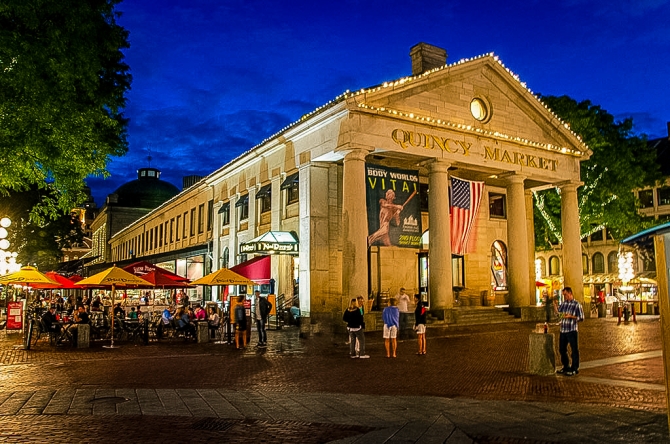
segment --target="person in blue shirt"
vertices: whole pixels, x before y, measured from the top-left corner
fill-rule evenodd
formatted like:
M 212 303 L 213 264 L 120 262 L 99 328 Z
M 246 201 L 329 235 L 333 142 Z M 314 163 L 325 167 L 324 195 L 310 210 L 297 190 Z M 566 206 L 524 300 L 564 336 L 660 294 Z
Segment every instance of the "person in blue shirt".
M 563 368 L 556 372 L 561 375 L 572 376 L 579 373 L 579 359 L 578 336 L 578 322 L 583 321 L 584 315 L 582 307 L 580 303 L 575 301 L 571 287 L 565 287 L 562 291 L 564 300 L 558 308 L 559 316 L 561 317 L 560 324 L 559 351 Z M 571 351 L 571 363 L 567 351 L 567 350 L 569 344 Z
M 389 305 L 382 311 L 382 319 L 384 323 L 383 330 L 383 335 L 385 346 L 386 356 L 387 358 L 391 357 L 391 351 L 393 358 L 396 358 L 397 342 L 397 335 L 399 328 L 400 313 L 397 304 L 397 299 L 393 297 L 388 300 Z

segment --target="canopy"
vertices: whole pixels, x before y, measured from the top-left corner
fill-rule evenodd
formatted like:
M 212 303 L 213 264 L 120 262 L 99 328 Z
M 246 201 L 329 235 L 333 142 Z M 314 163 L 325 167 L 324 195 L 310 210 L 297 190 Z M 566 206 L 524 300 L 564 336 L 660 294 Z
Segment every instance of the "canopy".
M 271 256 L 258 256 L 229 268 L 233 271 L 257 283 L 268 283 L 271 277 Z
M 190 287 L 190 285 L 184 277 L 178 280 L 162 273 L 157 270 L 155 270 L 148 273 L 142 275 L 141 278 L 152 284 L 153 287 L 162 288 L 179 288 Z
M 53 289 L 57 288 L 64 289 L 80 289 L 80 287 L 76 287 L 73 281 L 60 274 L 53 271 L 51 271 L 44 274 L 53 281 L 57 284 L 37 283 L 32 285 L 33 288 L 42 289 Z
M 247 278 L 227 268 L 222 268 L 190 283 L 193 285 L 206 285 L 210 286 L 219 285 L 254 285 L 254 282 Z
M 143 286 L 152 287 L 151 283 L 120 268 L 115 266 L 112 267 L 87 278 L 75 283 L 76 286 L 107 287 L 126 287 Z
M 46 275 L 40 272 L 35 267 L 27 266 L 23 266 L 19 271 L 0 277 L 0 285 L 5 285 L 9 284 L 22 285 L 47 284 L 54 285 L 54 288 L 59 288 L 60 284 L 46 276 Z

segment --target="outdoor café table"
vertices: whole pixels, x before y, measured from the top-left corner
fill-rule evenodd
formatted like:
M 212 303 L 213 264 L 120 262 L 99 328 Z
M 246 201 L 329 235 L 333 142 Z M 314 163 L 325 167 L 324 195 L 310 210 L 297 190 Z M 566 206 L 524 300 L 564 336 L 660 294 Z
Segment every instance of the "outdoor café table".
M 74 322 L 68 321 L 66 322 L 61 320 L 57 322 L 60 327 L 60 331 L 55 341 L 56 345 L 64 342 L 68 342 L 72 343 L 72 335 L 70 331 L 71 328 L 74 324 Z

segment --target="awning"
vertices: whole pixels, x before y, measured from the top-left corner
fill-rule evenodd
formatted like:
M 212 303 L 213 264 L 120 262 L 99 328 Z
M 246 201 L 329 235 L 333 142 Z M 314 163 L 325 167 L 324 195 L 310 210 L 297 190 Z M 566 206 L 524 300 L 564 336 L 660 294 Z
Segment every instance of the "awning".
M 230 204 L 231 203 L 227 202 L 223 204 L 218 211 L 217 215 L 218 214 L 221 214 L 229 211 L 230 205 Z
M 290 175 L 281 183 L 280 188 L 282 190 L 290 188 L 295 184 L 299 184 L 299 173 L 293 173 L 295 174 Z
M 239 198 L 235 205 L 236 207 L 240 207 L 248 204 L 249 199 L 249 195 L 247 194 Z
M 271 256 L 258 256 L 232 267 L 229 269 L 257 283 L 268 283 L 271 278 Z
M 670 222 L 668 222 L 658 226 L 647 229 L 640 232 L 636 234 L 622 240 L 620 244 L 628 245 L 646 242 L 650 237 L 663 234 L 670 232 Z
M 621 281 L 617 273 L 611 273 L 607 274 L 595 274 L 585 275 L 583 282 L 586 284 L 603 284 L 608 283 L 612 284 L 616 283 L 620 283 Z
M 271 184 L 267 184 L 260 189 L 256 195 L 256 199 L 260 199 L 271 195 Z
M 240 245 L 240 253 L 256 253 L 273 254 L 277 253 L 282 254 L 299 254 L 299 243 L 297 236 L 294 232 L 278 231 L 269 231 L 251 240 Z

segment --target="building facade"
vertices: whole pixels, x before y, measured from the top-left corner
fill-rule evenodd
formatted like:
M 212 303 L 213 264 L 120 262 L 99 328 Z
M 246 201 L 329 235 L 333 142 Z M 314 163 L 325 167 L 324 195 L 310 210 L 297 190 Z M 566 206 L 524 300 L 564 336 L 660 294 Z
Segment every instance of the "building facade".
M 498 298 L 518 314 L 535 303 L 532 189 L 553 186 L 561 188 L 566 259 L 562 271 L 569 282 L 582 282 L 581 250 L 576 190 L 580 185 L 579 162 L 591 155 L 584 143 L 492 54 L 447 65 L 445 50 L 421 43 L 411 49 L 413 75 L 354 92 L 346 92 L 230 162 L 111 237 L 111 261 L 121 263 L 141 257 L 156 263 L 183 260 L 195 249 L 204 250 L 204 262 L 211 261 L 211 268 L 231 267 L 262 253 L 271 256 L 271 274 L 276 284 L 275 293 L 298 298 L 302 313 L 314 322 L 338 322 L 350 297 L 406 288 L 410 292 L 422 294 L 435 317 L 450 320 L 458 290 L 489 291 L 496 287 Z M 474 213 L 474 226 L 464 254 L 453 255 L 450 216 L 450 181 L 451 177 L 483 184 L 480 210 Z M 384 182 L 387 202 L 394 202 L 388 191 L 414 183 L 415 191 L 404 203 L 378 204 L 401 211 L 408 202 L 418 196 L 421 211 L 418 217 L 385 219 L 380 208 L 371 209 L 366 197 L 371 171 L 405 172 Z M 373 234 L 368 221 L 377 219 L 391 227 L 398 223 L 420 228 L 420 245 L 367 245 Z M 266 235 L 292 236 L 298 243 L 262 241 Z M 582 300 L 581 288 L 575 289 L 577 300 Z

